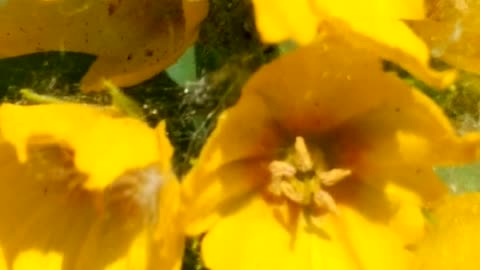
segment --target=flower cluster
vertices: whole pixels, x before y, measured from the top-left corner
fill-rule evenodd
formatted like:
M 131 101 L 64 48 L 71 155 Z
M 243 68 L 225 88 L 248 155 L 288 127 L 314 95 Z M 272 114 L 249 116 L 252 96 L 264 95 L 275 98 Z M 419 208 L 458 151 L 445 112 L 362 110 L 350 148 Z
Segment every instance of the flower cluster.
M 202 263 L 210 270 L 291 269 L 340 270 L 475 269 L 476 231 L 479 219 L 477 193 L 451 198 L 446 187 L 433 171 L 434 166 L 463 164 L 479 159 L 480 133 L 467 133 L 460 137 L 436 103 L 393 73 L 383 70 L 383 59 L 393 61 L 430 85 L 446 88 L 454 78 L 455 68 L 476 70 L 476 48 L 466 51 L 462 39 L 476 36 L 474 29 L 466 36 L 457 37 L 456 28 L 475 24 L 476 8 L 468 1 L 428 1 L 428 18 L 422 0 L 407 1 L 253 0 L 257 26 L 264 42 L 275 43 L 293 39 L 300 46 L 264 65 L 249 78 L 236 104 L 223 112 L 192 168 L 180 182 L 171 166 L 172 150 L 163 120 L 153 129 L 141 120 L 130 117 L 114 106 L 97 106 L 73 103 L 22 105 L 3 103 L 0 108 L 0 269 L 155 269 L 176 270 L 181 268 L 186 237 L 199 237 Z M 52 35 L 60 34 L 67 50 L 95 53 L 98 58 L 82 81 L 84 89 L 97 89 L 100 79 L 107 78 L 120 85 L 129 85 L 145 79 L 164 68 L 191 43 L 206 9 L 204 1 L 107 1 L 8 1 L 0 10 L 0 34 L 25 23 L 35 34 L 25 35 L 15 30 L 0 46 L 0 52 L 15 55 L 31 52 L 33 47 L 23 39 L 36 40 L 43 51 L 53 49 L 60 43 Z M 454 65 L 453 70 L 436 71 L 429 64 L 431 53 Z M 25 10 L 24 2 L 34 2 L 34 14 L 22 23 L 12 19 Z M 67 35 L 52 14 L 58 13 L 75 34 Z M 105 49 L 94 41 L 105 38 L 113 40 L 112 48 Z M 88 44 L 77 39 L 80 32 L 92 39 Z M 154 13 L 165 9 L 170 10 L 169 17 Z M 448 26 L 456 29 L 451 36 L 446 35 Z M 97 34 L 98 26 L 104 26 L 104 34 Z M 93 16 L 92 23 L 85 25 L 85 19 Z M 131 31 L 135 25 L 145 26 L 137 31 Z M 157 53 L 164 59 L 152 62 Z

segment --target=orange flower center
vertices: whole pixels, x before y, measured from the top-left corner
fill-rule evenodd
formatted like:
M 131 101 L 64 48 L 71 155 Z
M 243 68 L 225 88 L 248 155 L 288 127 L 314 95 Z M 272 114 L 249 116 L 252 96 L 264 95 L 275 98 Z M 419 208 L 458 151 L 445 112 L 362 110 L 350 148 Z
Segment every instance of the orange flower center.
M 88 201 L 93 204 L 99 214 L 114 215 L 128 219 L 134 217 L 140 217 L 149 224 L 154 224 L 156 221 L 158 193 L 162 184 L 162 178 L 160 173 L 156 166 L 152 165 L 144 168 L 127 171 L 116 179 L 108 186 L 104 190 L 94 191 L 87 190 L 83 188 L 83 183 L 87 180 L 88 176 L 75 168 L 74 159 L 74 151 L 64 145 L 56 143 L 50 143 L 46 144 L 38 144 L 30 145 L 28 152 L 28 161 L 25 165 L 26 171 L 30 179 L 34 180 L 35 185 L 42 189 L 45 195 L 52 193 L 65 195 L 67 200 L 71 202 L 81 200 Z
M 335 201 L 331 194 L 325 190 L 325 187 L 333 186 L 347 177 L 351 174 L 351 170 L 342 168 L 336 168 L 326 169 L 323 153 L 318 149 L 314 152 L 310 152 L 303 137 L 297 136 L 293 145 L 283 160 L 275 160 L 270 163 L 269 168 L 272 178 L 267 190 L 272 194 L 278 197 L 282 197 L 301 206 L 306 207 L 322 208 L 334 213 L 338 212 Z

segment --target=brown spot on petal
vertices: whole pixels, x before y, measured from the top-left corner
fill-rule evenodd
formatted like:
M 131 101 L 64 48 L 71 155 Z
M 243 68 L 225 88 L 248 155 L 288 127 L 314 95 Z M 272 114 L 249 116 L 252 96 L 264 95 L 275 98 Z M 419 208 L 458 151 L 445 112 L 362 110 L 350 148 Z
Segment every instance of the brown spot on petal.
M 154 55 L 154 51 L 150 49 L 148 49 L 145 51 L 145 55 L 149 57 L 153 56 Z
M 122 0 L 113 0 L 108 3 L 108 13 L 110 16 L 114 14 L 119 7 L 121 3 Z

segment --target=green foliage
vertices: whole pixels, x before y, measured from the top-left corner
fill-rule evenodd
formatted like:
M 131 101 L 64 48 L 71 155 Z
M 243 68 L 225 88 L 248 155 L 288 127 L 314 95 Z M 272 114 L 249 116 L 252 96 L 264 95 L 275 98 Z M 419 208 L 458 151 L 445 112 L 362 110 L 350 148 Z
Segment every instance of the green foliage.
M 196 70 L 195 51 L 195 47 L 190 47 L 177 62 L 166 70 L 167 74 L 179 85 L 184 86 L 190 82 L 195 81 L 197 78 Z
M 459 194 L 469 192 L 480 192 L 480 162 L 475 163 L 456 167 L 441 167 L 435 168 L 436 174 L 447 184 L 449 188 L 452 193 Z

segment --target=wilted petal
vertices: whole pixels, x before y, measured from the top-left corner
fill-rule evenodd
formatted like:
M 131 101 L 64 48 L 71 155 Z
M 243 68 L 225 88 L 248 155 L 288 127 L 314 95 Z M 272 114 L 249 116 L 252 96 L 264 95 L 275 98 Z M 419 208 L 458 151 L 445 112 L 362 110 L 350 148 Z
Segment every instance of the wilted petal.
M 0 57 L 9 57 L 44 51 L 67 51 L 87 53 L 98 56 L 82 80 L 82 90 L 102 90 L 103 80 L 107 79 L 120 86 L 129 86 L 147 79 L 158 73 L 174 62 L 195 39 L 200 21 L 207 15 L 207 1 L 173 0 L 128 0 L 124 1 L 112 0 L 101 1 L 95 0 L 81 0 L 77 1 L 63 0 L 44 1 L 38 0 L 10 0 L 0 7 Z

